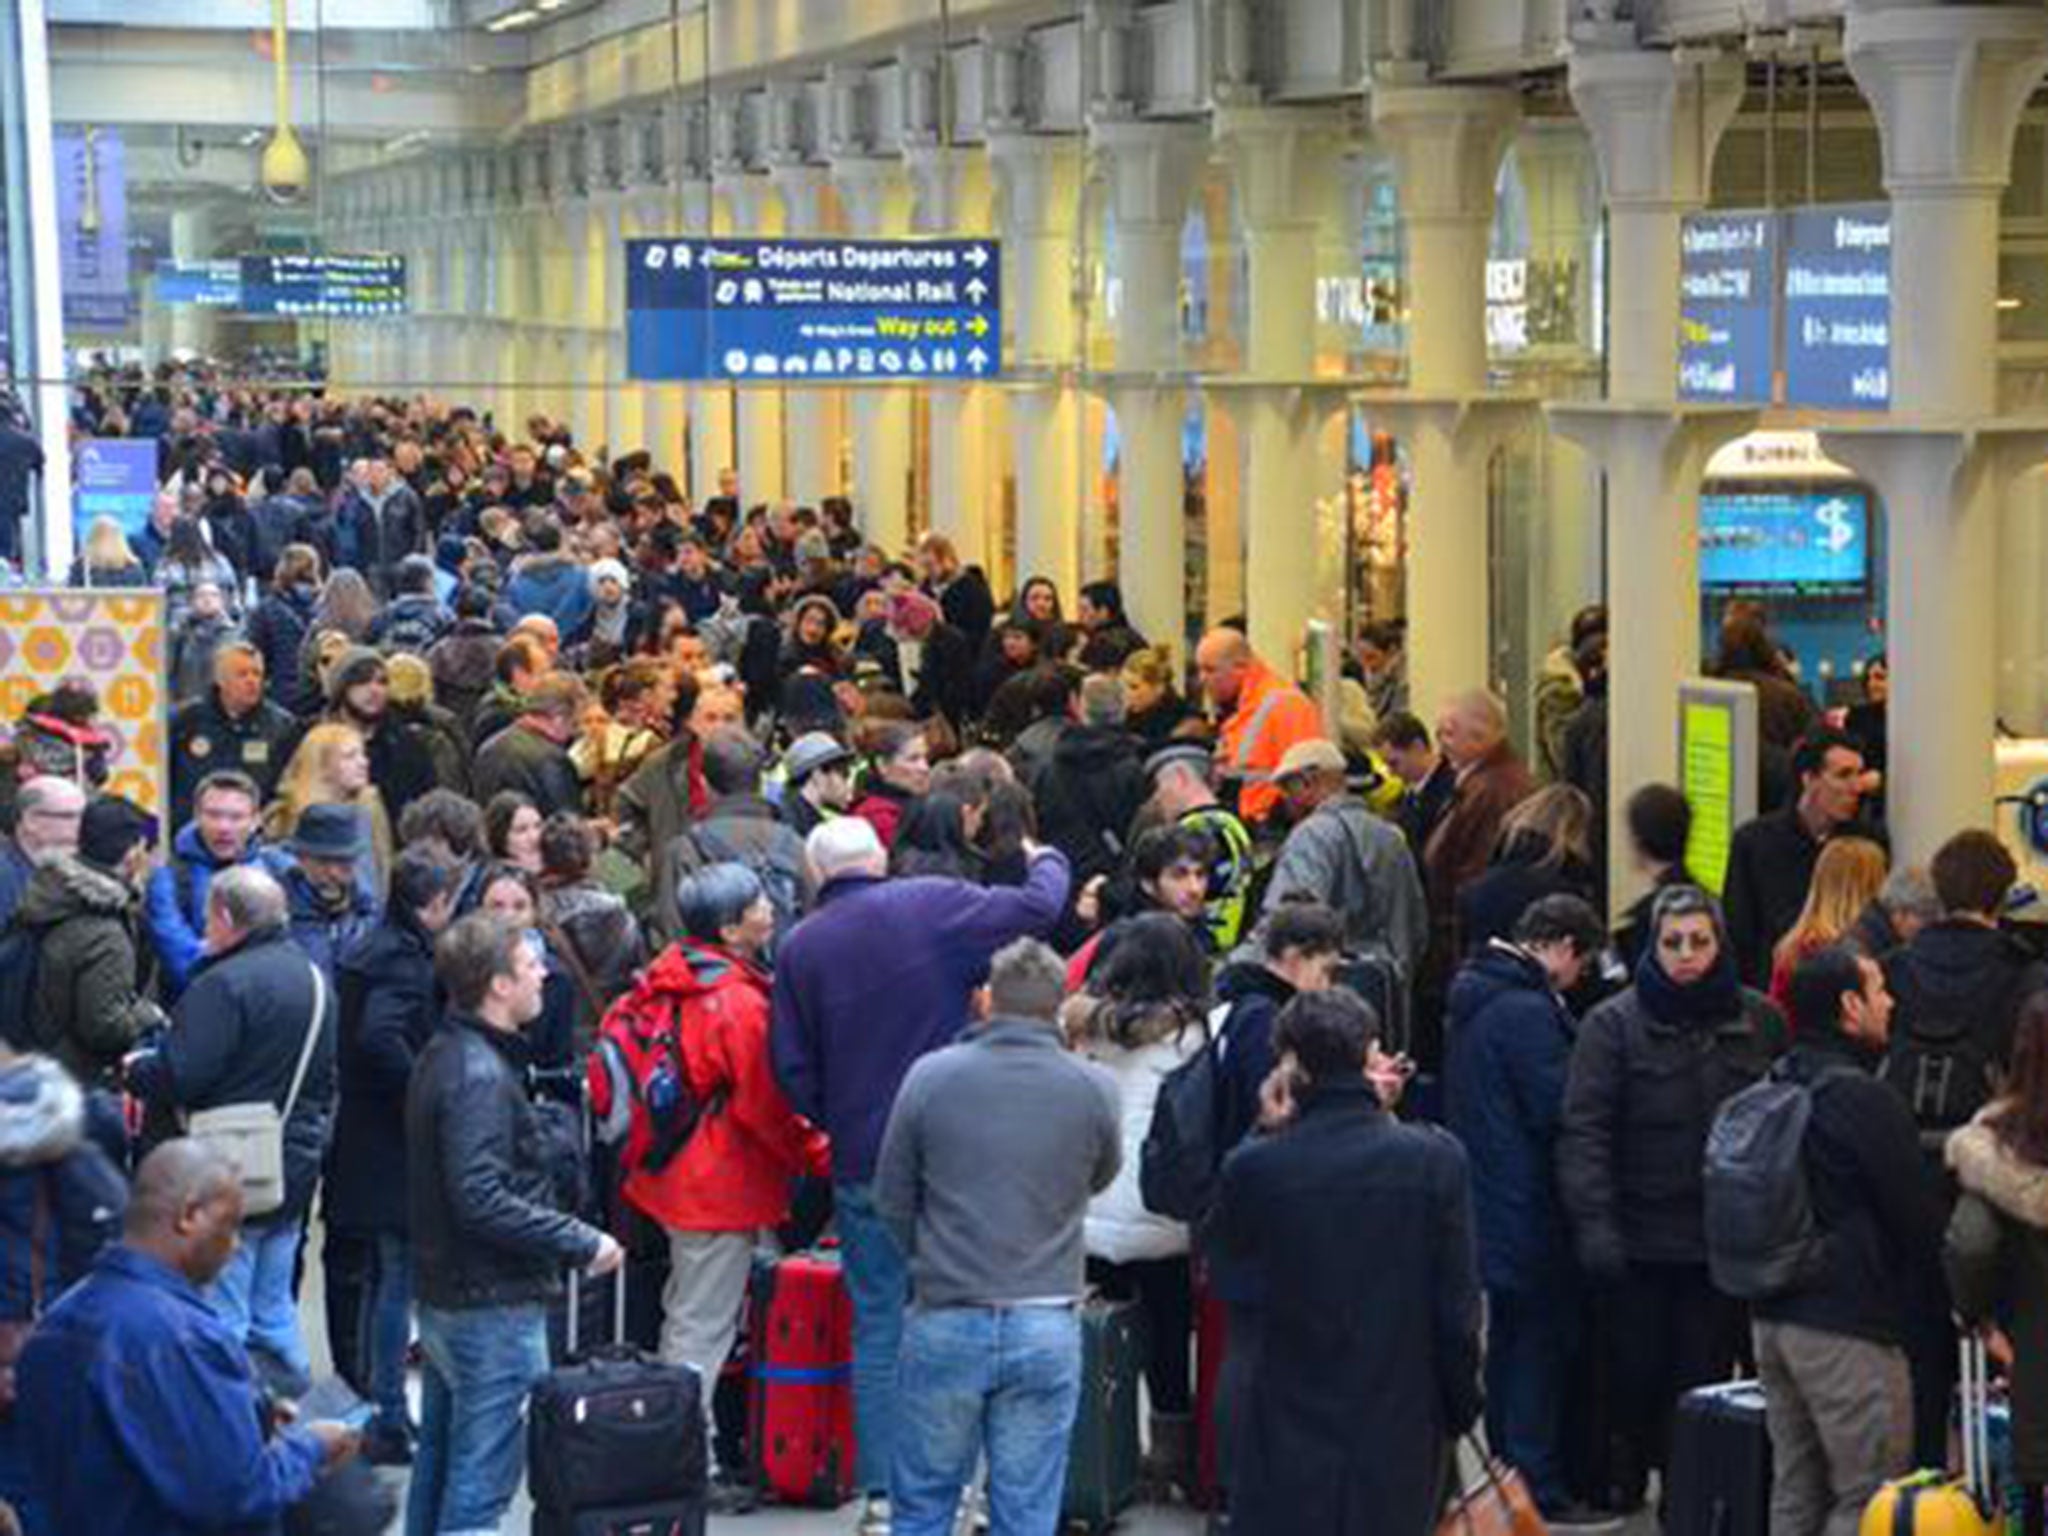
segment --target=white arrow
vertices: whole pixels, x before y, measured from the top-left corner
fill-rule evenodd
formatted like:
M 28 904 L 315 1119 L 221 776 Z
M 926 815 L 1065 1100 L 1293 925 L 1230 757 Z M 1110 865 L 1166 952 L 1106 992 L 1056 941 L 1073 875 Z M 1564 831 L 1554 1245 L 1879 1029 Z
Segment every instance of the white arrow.
M 969 280 L 965 286 L 965 291 L 973 302 L 977 304 L 981 303 L 986 297 L 988 290 L 987 286 L 980 278 L 976 277 Z
M 964 258 L 969 264 L 977 268 L 984 267 L 990 258 L 986 247 L 979 245 L 970 246 Z
M 965 356 L 971 370 L 977 374 L 983 371 L 988 360 L 985 352 L 977 347 L 970 350 Z

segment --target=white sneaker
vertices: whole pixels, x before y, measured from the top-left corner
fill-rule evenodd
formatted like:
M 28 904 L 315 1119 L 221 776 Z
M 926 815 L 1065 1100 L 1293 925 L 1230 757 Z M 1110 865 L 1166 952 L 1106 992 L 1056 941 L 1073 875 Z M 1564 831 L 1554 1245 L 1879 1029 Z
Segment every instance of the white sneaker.
M 890 1536 L 891 1526 L 889 1502 L 885 1496 L 871 1494 L 865 1497 L 855 1536 Z

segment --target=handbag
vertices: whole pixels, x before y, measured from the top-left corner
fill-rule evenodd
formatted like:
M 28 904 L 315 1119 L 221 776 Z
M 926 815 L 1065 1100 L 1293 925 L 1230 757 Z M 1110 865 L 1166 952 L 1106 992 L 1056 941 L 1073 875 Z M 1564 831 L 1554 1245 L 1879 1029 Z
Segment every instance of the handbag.
M 245 1218 L 269 1215 L 284 1206 L 286 1196 L 284 1132 L 300 1093 L 326 1010 L 327 990 L 325 977 L 318 965 L 309 963 L 313 981 L 313 1009 L 288 1093 L 282 1108 L 268 1100 L 231 1104 L 191 1113 L 186 1127 L 190 1136 L 232 1161 L 239 1170 Z
M 1521 1474 L 1490 1453 L 1475 1436 L 1466 1436 L 1465 1441 L 1477 1454 L 1481 1471 L 1478 1481 L 1458 1494 L 1437 1526 L 1437 1536 L 1548 1536 L 1548 1528 Z
M 35 1182 L 33 1212 L 31 1220 L 29 1274 L 29 1304 L 28 1317 L 0 1322 L 0 1416 L 11 1415 L 17 1400 L 16 1368 L 26 1343 L 42 1311 L 45 1291 L 44 1254 L 50 1218 L 50 1208 L 47 1175 L 38 1173 Z

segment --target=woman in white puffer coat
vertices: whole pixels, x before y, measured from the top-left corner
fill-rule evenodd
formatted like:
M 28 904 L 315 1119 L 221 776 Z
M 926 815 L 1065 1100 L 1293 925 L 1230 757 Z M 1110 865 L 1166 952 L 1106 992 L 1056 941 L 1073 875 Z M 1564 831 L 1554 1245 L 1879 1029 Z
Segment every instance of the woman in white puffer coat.
M 1124 1161 L 1113 1183 L 1092 1200 L 1084 1222 L 1089 1281 L 1106 1297 L 1137 1302 L 1144 1326 L 1146 1382 L 1151 1411 L 1147 1476 L 1156 1482 L 1189 1485 L 1194 1449 L 1190 1372 L 1193 1313 L 1189 1228 L 1145 1209 L 1139 1188 L 1142 1150 L 1162 1080 L 1203 1046 L 1208 993 L 1207 963 L 1200 942 L 1186 923 L 1166 913 L 1150 913 L 1121 924 L 1117 943 L 1063 1012 L 1063 1024 L 1074 1048 L 1112 1073 L 1119 1087 Z

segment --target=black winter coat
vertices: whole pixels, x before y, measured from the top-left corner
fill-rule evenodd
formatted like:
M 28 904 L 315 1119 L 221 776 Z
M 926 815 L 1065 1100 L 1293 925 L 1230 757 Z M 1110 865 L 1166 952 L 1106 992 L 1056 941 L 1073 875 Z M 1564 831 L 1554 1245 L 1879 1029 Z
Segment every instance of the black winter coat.
M 254 709 L 239 717 L 231 716 L 221 703 L 218 688 L 209 688 L 205 693 L 178 706 L 172 714 L 170 728 L 173 826 L 182 827 L 192 819 L 194 792 L 207 774 L 224 769 L 239 770 L 254 779 L 265 800 L 270 796 L 285 761 L 285 748 L 301 734 L 292 714 L 268 697 L 259 699 Z
M 312 708 L 318 703 L 302 686 L 300 659 L 318 597 L 312 587 L 302 585 L 286 592 L 270 591 L 258 603 L 245 627 L 245 637 L 260 650 L 264 660 L 266 697 L 289 710 Z
M 254 933 L 232 951 L 203 960 L 179 1000 L 161 1048 L 130 1069 L 128 1082 L 137 1096 L 154 1105 L 190 1112 L 268 1099 L 282 1109 L 314 1014 L 313 965 L 280 928 Z M 309 1209 L 331 1136 L 336 1096 L 336 1001 L 330 988 L 318 1019 L 319 1034 L 298 1099 L 285 1126 L 285 1205 L 265 1222 L 303 1216 Z
M 1038 813 L 1038 837 L 1066 855 L 1072 867 L 1076 891 L 1097 875 L 1115 874 L 1125 862 L 1129 829 L 1150 791 L 1135 739 L 1116 727 L 1075 724 L 1061 734 L 1049 762 L 1030 783 Z
M 408 1150 L 408 1218 L 414 1258 L 414 1289 L 419 1304 L 448 1310 L 544 1303 L 559 1292 L 564 1267 L 588 1265 L 599 1248 L 599 1232 L 559 1208 L 546 1157 L 541 1119 L 522 1086 L 526 1054 L 521 1038 L 453 1013 L 441 1024 L 416 1062 L 407 1095 L 405 1125 Z
M 941 714 L 958 729 L 972 717 L 975 693 L 974 650 L 961 632 L 949 624 L 942 622 L 933 625 L 923 639 L 918 674 L 912 686 L 911 703 L 919 719 Z
M 1581 1024 L 1569 1068 L 1558 1152 L 1560 1188 L 1583 1267 L 1595 1278 L 1616 1278 L 1628 1263 L 1705 1264 L 1702 1163 L 1707 1134 L 1722 1103 L 1762 1076 L 1784 1045 L 1784 1022 L 1768 998 L 1744 988 L 1737 1014 L 1726 1020 L 1683 1030 L 1655 1019 L 1633 985 L 1593 1010 Z
M 1877 1058 L 1832 1032 L 1802 1033 L 1782 1069 L 1812 1086 L 1812 1110 L 1802 1150 L 1813 1214 L 1826 1240 L 1825 1264 L 1808 1285 L 1753 1303 L 1754 1317 L 1900 1346 L 1908 1331 L 1908 1308 L 1915 1296 L 1933 1294 L 1945 1213 L 1923 1173 L 1917 1131 L 1902 1102 L 1870 1074 Z
M 85 1097 L 75 1080 L 48 1056 L 24 1055 L 0 1070 L 0 1320 L 25 1320 L 35 1315 L 32 1299 L 45 1308 L 88 1269 L 102 1248 L 118 1238 L 128 1195 L 125 1179 L 88 1135 Z M 40 1276 L 32 1266 L 32 1247 L 42 1244 Z
M 335 1136 L 329 1159 L 324 1209 L 327 1224 L 337 1230 L 404 1233 L 407 1226 L 408 1165 L 405 1122 L 407 1089 L 415 1060 L 427 1045 L 440 1014 L 430 939 L 404 919 L 389 919 L 344 950 L 336 966 L 340 1007 L 339 1063 L 340 1097 Z
M 1231 1443 L 1231 1530 L 1239 1536 L 1426 1536 L 1437 1527 L 1447 1449 L 1478 1415 L 1480 1312 L 1469 1177 L 1464 1152 L 1446 1132 L 1392 1119 L 1363 1082 L 1310 1090 L 1293 1127 L 1249 1141 L 1225 1162 L 1216 1243 L 1235 1263 L 1255 1269 L 1266 1300 L 1256 1310 L 1232 1310 L 1232 1347 L 1250 1354 L 1246 1388 Z

